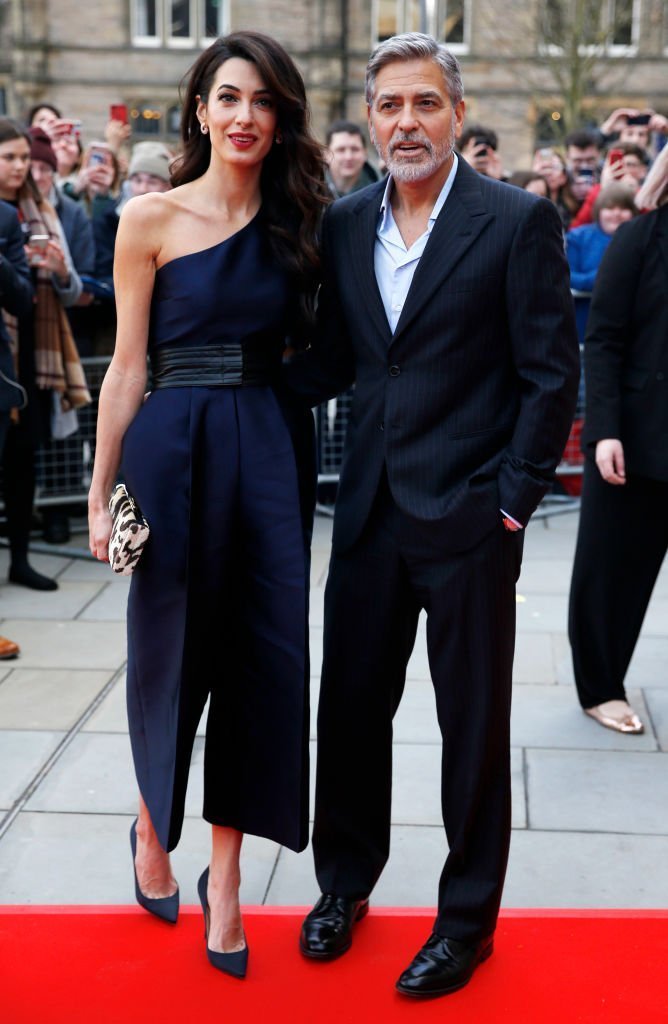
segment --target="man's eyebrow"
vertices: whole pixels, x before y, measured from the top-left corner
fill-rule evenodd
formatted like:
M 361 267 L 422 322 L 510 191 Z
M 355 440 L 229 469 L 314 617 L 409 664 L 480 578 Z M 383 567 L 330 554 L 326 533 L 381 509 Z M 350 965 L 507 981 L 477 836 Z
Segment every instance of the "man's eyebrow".
M 435 90 L 424 90 L 415 94 L 415 98 L 420 99 L 431 98 L 440 99 L 441 97 L 440 93 Z M 402 97 L 403 93 L 399 92 L 380 92 L 377 98 L 377 101 L 386 100 L 394 100 Z

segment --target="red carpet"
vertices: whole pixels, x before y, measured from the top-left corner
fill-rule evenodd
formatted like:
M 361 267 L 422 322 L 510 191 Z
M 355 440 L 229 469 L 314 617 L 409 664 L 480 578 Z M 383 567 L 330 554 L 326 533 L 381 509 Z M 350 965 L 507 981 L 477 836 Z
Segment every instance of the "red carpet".
M 241 983 L 210 968 L 205 957 L 201 914 L 193 908 L 183 909 L 177 927 L 163 925 L 138 908 L 0 907 L 0 1019 L 3 1024 L 204 1024 L 208 1021 L 279 1024 L 393 1024 L 397 1022 L 455 1022 L 459 1024 L 541 1024 L 603 1021 L 607 1024 L 668 1021 L 668 911 L 505 911 L 499 923 L 494 956 L 479 968 L 469 986 L 450 996 L 431 1001 L 406 1000 L 394 992 L 394 980 L 430 932 L 432 913 L 421 910 L 375 910 L 356 928 L 353 950 L 338 961 L 323 964 L 303 960 L 296 948 L 302 912 L 296 908 L 247 908 L 244 920 L 251 950 L 248 977 Z

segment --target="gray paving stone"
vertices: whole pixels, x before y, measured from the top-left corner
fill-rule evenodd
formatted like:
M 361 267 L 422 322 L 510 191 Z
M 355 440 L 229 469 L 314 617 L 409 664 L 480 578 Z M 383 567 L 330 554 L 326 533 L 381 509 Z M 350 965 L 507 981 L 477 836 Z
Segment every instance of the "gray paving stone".
M 72 559 L 69 564 L 60 575 L 59 580 L 71 582 L 84 581 L 90 581 L 97 582 L 101 585 L 111 584 L 128 585 L 128 578 L 119 574 L 112 572 L 108 564 L 94 560 Z
M 638 689 L 648 685 L 668 688 L 668 638 L 647 635 L 644 631 L 639 638 L 626 676 L 625 685 L 631 689 Z M 552 636 L 557 681 L 561 684 L 572 686 L 574 681 L 571 650 L 567 634 L 555 632 Z
M 437 896 L 438 881 L 447 852 L 447 844 L 443 827 L 414 826 L 392 826 L 390 857 L 372 895 L 372 906 L 434 906 Z M 299 855 L 282 847 L 267 898 L 267 904 L 275 906 L 286 905 L 310 906 L 319 897 L 319 890 L 315 876 L 311 846 Z
M 27 810 L 52 812 L 125 814 L 136 812 L 137 791 L 128 734 L 83 732 L 77 735 L 25 806 Z M 201 815 L 203 790 L 203 740 L 197 739 L 194 746 L 186 802 L 186 814 L 196 816 Z
M 650 601 L 643 625 L 642 632 L 644 635 L 656 637 L 668 637 L 668 597 L 658 597 L 655 593 Z
M 552 684 L 556 682 L 556 671 L 554 661 L 551 634 L 547 632 L 518 632 L 516 638 L 515 653 L 513 669 L 513 681 L 520 683 L 531 683 Z
M 430 680 L 407 679 L 401 702 L 393 723 L 394 742 L 402 744 L 441 744 L 441 736 L 436 714 L 434 691 Z
M 8 904 L 135 904 L 129 835 L 133 815 L 49 814 L 24 812 L 18 816 L 0 846 L 0 902 Z M 180 843 L 172 855 L 173 870 L 179 883 L 182 905 L 199 904 L 195 885 L 210 857 L 210 827 L 202 819 L 186 818 Z M 246 836 L 243 843 L 241 863 L 242 867 L 241 901 L 247 904 L 261 904 L 264 897 L 279 848 L 267 840 Z
M 80 621 L 121 621 L 125 624 L 127 603 L 129 590 L 129 581 L 124 585 L 106 584 L 99 594 L 84 610 L 80 616 Z
M 117 681 L 94 713 L 86 722 L 81 732 L 128 733 L 128 728 L 125 687 L 126 682 L 124 673 Z
M 555 595 L 537 594 L 525 594 L 525 601 L 517 603 L 517 631 L 521 633 L 537 631 L 542 633 L 546 632 L 565 631 L 567 627 L 567 618 L 568 600 L 566 592 Z
M 62 571 L 67 567 L 71 559 L 59 556 L 35 553 L 31 552 L 29 557 L 31 566 L 41 573 L 53 578 L 57 578 Z M 9 554 L 7 548 L 0 547 L 0 581 L 4 584 L 9 568 Z M 12 584 L 8 584 L 13 589 L 20 589 Z
M 600 834 L 528 830 L 513 832 L 503 903 L 505 907 L 603 908 L 662 908 L 668 904 L 668 838 L 661 836 Z
M 392 824 L 397 825 L 442 825 L 440 788 L 441 770 L 441 744 L 396 744 L 393 753 L 393 783 Z M 526 826 L 526 811 L 524 797 L 523 767 L 521 751 L 513 749 L 511 763 L 513 802 L 513 826 L 522 828 Z
M 568 593 L 572 568 L 572 560 L 555 558 L 551 559 L 526 557 L 523 561 L 521 574 L 516 587 L 518 593 L 523 595 L 540 593 L 547 594 L 561 594 Z
M 59 584 L 59 591 L 44 592 L 32 590 L 22 586 L 10 585 L 0 587 L 0 618 L 55 620 L 75 617 L 96 595 L 100 589 L 100 585 L 93 582 L 65 582 Z
M 61 741 L 64 733 L 55 731 L 4 730 L 0 731 L 0 807 L 4 810 L 9 809 L 22 794 Z
M 645 724 L 647 731 L 639 736 L 623 735 L 601 726 L 583 713 L 580 707 L 574 687 L 551 687 L 523 685 L 514 687 L 511 726 L 512 742 L 514 746 L 524 747 L 566 749 L 617 750 L 625 752 L 632 750 L 652 751 L 657 749 L 657 742 L 652 729 L 641 691 L 629 691 L 629 699 Z
M 668 689 L 660 689 L 652 687 L 644 689 L 644 697 L 661 750 L 668 751 Z
M 668 688 L 668 638 L 646 635 L 641 632 L 627 675 L 626 684 L 636 688 L 648 686 L 654 688 L 663 687 Z
M 541 830 L 549 830 L 668 835 L 668 756 L 661 753 L 590 751 L 527 750 L 529 828 Z
M 117 669 L 124 663 L 126 656 L 125 623 L 99 623 L 75 621 L 54 621 L 9 619 L 2 623 L 3 632 L 21 646 L 20 667 L 29 668 Z
M 21 667 L 15 669 L 0 684 L 0 722 L 3 729 L 60 730 L 69 730 L 83 713 L 110 679 L 111 673 L 107 671 L 26 669 Z

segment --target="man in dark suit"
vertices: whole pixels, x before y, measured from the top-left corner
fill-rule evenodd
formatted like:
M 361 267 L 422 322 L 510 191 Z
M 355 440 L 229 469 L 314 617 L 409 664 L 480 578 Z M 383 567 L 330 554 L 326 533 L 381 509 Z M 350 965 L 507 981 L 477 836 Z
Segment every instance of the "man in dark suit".
M 578 377 L 578 354 L 560 220 L 551 203 L 477 174 L 453 153 L 465 116 L 457 59 L 427 35 L 412 34 L 389 39 L 376 49 L 366 70 L 370 133 L 390 178 L 333 204 L 323 224 L 324 274 L 318 313 L 321 330 L 308 353 L 291 369 L 293 385 L 314 401 L 356 382 L 334 524 L 333 549 L 326 592 L 324 658 L 318 725 L 318 766 L 313 846 L 321 899 L 304 923 L 299 945 L 305 955 L 328 960 L 350 948 L 354 922 L 366 913 L 369 895 L 389 855 L 392 719 L 400 700 L 421 608 L 427 611 L 427 642 L 439 723 L 443 736 L 442 805 L 449 850 L 441 876 L 434 933 L 398 981 L 398 990 L 409 995 L 441 995 L 462 986 L 491 951 L 507 860 L 510 830 L 509 722 L 515 622 L 514 585 L 520 569 L 523 528 L 549 486 L 571 425 Z
M 31 275 L 25 254 L 23 236 L 16 209 L 10 204 L 0 201 L 0 457 L 3 450 L 9 424 L 11 410 L 23 406 L 26 400 L 26 393 L 17 382 L 9 336 L 3 317 L 4 310 L 13 317 L 28 315 L 33 299 L 33 291 Z M 0 636 L 0 660 L 14 659 L 19 653 L 19 646 L 8 638 Z

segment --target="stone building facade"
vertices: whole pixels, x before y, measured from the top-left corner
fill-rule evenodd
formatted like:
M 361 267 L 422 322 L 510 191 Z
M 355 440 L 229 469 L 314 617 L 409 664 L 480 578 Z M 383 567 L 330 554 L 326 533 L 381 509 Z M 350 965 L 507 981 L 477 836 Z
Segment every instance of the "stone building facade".
M 587 73 L 585 115 L 594 123 L 616 106 L 651 107 L 668 115 L 668 5 L 662 0 L 518 0 L 513 5 L 494 0 L 108 0 L 83 4 L 78 0 L 0 0 L 0 110 L 19 118 L 35 101 L 50 100 L 67 115 L 82 118 L 84 140 L 101 136 L 111 103 L 128 103 L 135 139 L 155 137 L 175 142 L 178 132 L 178 84 L 197 54 L 217 33 L 249 27 L 270 33 L 282 41 L 296 59 L 307 81 L 316 127 L 321 134 L 332 117 L 345 116 L 364 121 L 363 85 L 365 61 L 374 42 L 397 31 L 424 29 L 444 38 L 462 61 L 469 118 L 494 127 L 500 135 L 502 156 L 509 168 L 525 163 L 535 142 L 545 138 L 561 117 L 563 88 L 551 69 L 556 47 L 547 44 L 544 29 L 545 10 L 554 12 L 560 4 L 594 3 L 598 19 L 609 20 L 611 29 Z M 563 64 L 569 59 L 556 52 Z M 615 17 L 620 25 L 612 31 Z

